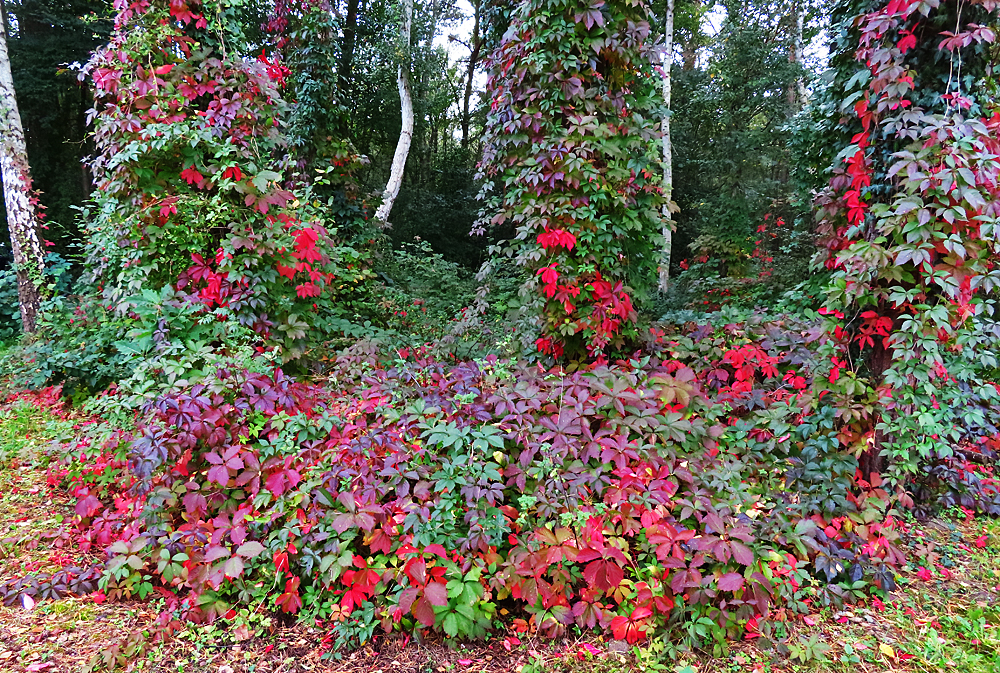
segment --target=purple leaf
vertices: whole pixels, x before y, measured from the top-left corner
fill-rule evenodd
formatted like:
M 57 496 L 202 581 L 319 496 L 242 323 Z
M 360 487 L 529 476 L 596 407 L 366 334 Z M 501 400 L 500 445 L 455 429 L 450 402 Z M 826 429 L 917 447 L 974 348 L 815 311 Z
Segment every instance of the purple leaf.
M 244 572 L 244 563 L 242 558 L 238 556 L 234 556 L 227 560 L 224 566 L 224 572 L 226 577 L 233 578 L 239 577 Z
M 754 553 L 745 545 L 743 543 L 732 540 L 731 539 L 730 544 L 734 559 L 739 563 L 746 566 L 751 566 L 754 562 Z
M 732 573 L 728 573 L 719 578 L 718 583 L 718 589 L 724 591 L 735 591 L 739 589 L 743 586 L 744 580 L 743 576 L 734 572 Z
M 91 494 L 78 502 L 75 508 L 75 513 L 83 518 L 89 518 L 102 508 L 102 504 L 98 498 Z
M 204 559 L 206 563 L 211 563 L 219 559 L 230 556 L 230 551 L 228 548 L 220 546 L 210 547 L 206 553 Z

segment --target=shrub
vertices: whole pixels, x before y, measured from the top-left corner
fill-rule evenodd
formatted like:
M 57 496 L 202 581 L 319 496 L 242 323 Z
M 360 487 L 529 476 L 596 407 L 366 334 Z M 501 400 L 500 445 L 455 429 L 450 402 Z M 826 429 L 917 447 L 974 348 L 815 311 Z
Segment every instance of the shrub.
M 81 533 L 89 543 L 111 543 L 102 588 L 113 598 L 166 590 L 177 608 L 193 619 L 216 619 L 236 604 L 267 602 L 276 610 L 336 622 L 341 644 L 370 637 L 373 628 L 439 631 L 451 637 L 475 637 L 496 626 L 503 606 L 515 627 L 555 637 L 573 623 L 584 629 L 600 628 L 633 642 L 668 624 L 709 619 L 718 633 L 738 634 L 748 620 L 781 606 L 804 611 L 808 603 L 842 601 L 847 587 L 862 579 L 893 587 L 895 522 L 877 485 L 857 490 L 855 456 L 842 451 L 833 403 L 817 403 L 808 392 L 812 376 L 823 369 L 814 354 L 823 332 L 803 340 L 800 326 L 751 320 L 748 327 L 694 322 L 650 335 L 651 355 L 570 372 L 490 359 L 451 365 L 406 352 L 387 364 L 361 345 L 344 352 L 326 388 L 291 381 L 280 372 L 226 371 L 152 401 L 133 433 L 101 436 L 97 430 L 70 447 L 55 473 L 78 491 Z M 106 489 L 90 466 L 119 465 L 128 451 L 128 472 Z M 722 645 L 691 632 L 686 641 L 693 646 Z M 806 588 L 809 575 L 823 579 L 818 590 Z

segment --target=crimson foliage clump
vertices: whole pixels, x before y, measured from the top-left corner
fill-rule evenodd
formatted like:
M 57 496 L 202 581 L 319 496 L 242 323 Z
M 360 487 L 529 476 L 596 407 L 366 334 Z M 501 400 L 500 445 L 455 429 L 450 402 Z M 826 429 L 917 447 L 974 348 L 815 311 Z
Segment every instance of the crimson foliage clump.
M 858 461 L 839 443 L 835 407 L 811 398 L 812 376 L 825 373 L 813 355 L 822 333 L 803 341 L 802 332 L 767 324 L 718 328 L 694 322 L 680 330 L 653 333 L 650 356 L 570 373 L 492 360 L 448 365 L 409 351 L 388 363 L 361 346 L 342 355 L 327 388 L 293 382 L 280 373 L 219 372 L 216 379 L 155 401 L 129 444 L 112 440 L 111 453 L 127 445 L 132 490 L 100 490 L 98 477 L 68 478 L 78 493 L 81 535 L 110 530 L 109 562 L 101 586 L 112 599 L 157 590 L 188 618 L 214 620 L 235 606 L 266 602 L 277 610 L 330 621 L 344 642 L 371 637 L 373 630 L 435 630 L 450 636 L 475 637 L 502 624 L 501 606 L 514 629 L 556 636 L 571 626 L 602 629 L 633 642 L 674 622 L 709 619 L 717 635 L 737 636 L 779 607 L 808 611 L 810 604 L 840 601 L 853 583 L 864 578 L 891 589 L 901 556 L 894 546 L 901 525 L 887 510 L 877 484 L 859 488 L 854 479 Z M 70 468 L 82 451 L 90 462 L 107 451 L 98 443 L 70 448 Z M 812 576 L 822 581 L 804 594 Z M 711 644 L 689 634 L 692 645 Z

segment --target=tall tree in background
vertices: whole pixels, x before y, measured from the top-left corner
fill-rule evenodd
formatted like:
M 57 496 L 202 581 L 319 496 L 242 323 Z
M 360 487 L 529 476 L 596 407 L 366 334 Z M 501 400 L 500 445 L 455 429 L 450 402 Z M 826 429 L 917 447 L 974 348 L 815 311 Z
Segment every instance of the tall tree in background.
M 674 16 L 675 4 L 674 0 L 667 0 L 665 15 L 664 44 L 662 61 L 663 75 L 662 84 L 664 104 L 664 112 L 662 120 L 663 146 L 663 194 L 665 202 L 663 208 L 663 252 L 659 272 L 659 290 L 665 293 L 669 280 L 669 271 L 672 248 L 673 223 L 671 210 L 673 186 L 673 162 L 670 129 L 671 87 L 672 89 L 671 73 L 674 33 Z
M 44 255 L 39 234 L 39 224 L 30 194 L 31 180 L 23 130 L 16 100 L 6 36 L 6 16 L 4 13 L 4 26 L 0 33 L 0 137 L 0 173 L 2 177 L 7 220 L 14 261 L 17 271 L 18 295 L 23 329 L 25 333 L 35 332 L 38 311 L 40 307 L 42 274 L 44 267 Z
M 802 0 L 792 0 L 788 18 L 788 27 L 790 34 L 788 42 L 788 58 L 790 64 L 802 64 L 804 59 L 804 33 L 805 13 Z M 800 76 L 794 82 L 789 85 L 787 95 L 790 114 L 794 115 L 800 110 L 805 101 L 806 94 L 804 77 Z
M 348 0 L 347 9 L 343 27 L 343 39 L 339 66 L 338 71 L 339 84 L 341 92 L 348 92 L 352 76 L 354 54 L 357 41 L 359 5 L 360 0 Z
M 451 40 L 459 42 L 468 48 L 470 52 L 467 63 L 466 69 L 461 121 L 462 135 L 462 148 L 467 149 L 469 145 L 469 136 L 472 117 L 470 107 L 476 70 L 480 62 L 482 43 L 481 30 L 480 26 L 482 11 L 482 0 L 472 0 L 473 8 L 473 26 L 471 35 L 468 43 L 463 42 L 454 36 L 450 36 Z
M 86 111 L 93 107 L 92 92 L 85 82 L 80 82 L 71 64 L 86 61 L 90 53 L 104 41 L 111 28 L 107 14 L 111 4 L 102 0 L 6 0 L 8 51 L 34 189 L 40 190 L 37 207 L 47 226 L 45 238 L 54 245 L 46 250 L 70 257 L 75 250 L 79 235 L 76 208 L 86 202 L 91 190 L 91 177 L 82 160 L 94 148 L 88 136 Z
M 390 174 L 383 196 L 383 200 L 376 212 L 375 218 L 385 226 L 403 181 L 406 163 L 413 137 L 414 125 L 414 117 L 411 81 L 411 63 L 410 52 L 413 15 L 413 0 L 401 0 L 401 17 L 399 38 L 400 48 L 400 62 L 398 66 L 397 84 L 399 93 L 402 125 L 391 167 Z

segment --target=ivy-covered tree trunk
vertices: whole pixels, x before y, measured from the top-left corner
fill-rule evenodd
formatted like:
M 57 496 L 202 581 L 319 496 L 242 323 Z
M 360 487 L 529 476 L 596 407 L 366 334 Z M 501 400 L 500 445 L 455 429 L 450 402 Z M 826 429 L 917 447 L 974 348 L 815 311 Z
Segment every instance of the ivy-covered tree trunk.
M 674 14 L 675 4 L 674 0 L 667 0 L 665 19 L 662 86 L 664 103 L 664 113 L 662 123 L 663 138 L 662 142 L 663 160 L 663 194 L 665 201 L 663 208 L 663 250 L 659 273 L 659 290 L 665 293 L 669 282 L 669 268 L 672 251 L 672 242 L 673 224 L 671 212 L 671 206 L 673 187 L 673 167 L 670 128 L 671 86 L 671 71 L 674 31 Z
M 13 255 L 17 273 L 19 303 L 24 333 L 35 332 L 41 297 L 41 283 L 44 266 L 44 254 L 38 231 L 38 222 L 30 196 L 31 181 L 24 134 L 16 100 L 6 39 L 6 24 L 0 32 L 0 137 L 0 161 L 7 218 Z
M 661 125 L 655 114 L 663 105 L 655 65 L 661 56 L 656 48 L 648 4 L 634 0 L 610 0 L 590 5 L 574 0 L 525 0 L 519 7 L 498 51 L 492 55 L 489 88 L 491 102 L 481 167 L 485 205 L 480 224 L 514 228 L 514 236 L 503 251 L 530 275 L 522 293 L 537 310 L 535 315 L 540 332 L 535 344 L 540 353 L 560 358 L 597 360 L 630 349 L 639 333 L 635 303 L 654 289 L 662 253 L 663 215 Z
M 413 0 L 402 0 L 402 15 L 400 31 L 401 61 L 398 67 L 397 83 L 401 102 L 401 130 L 391 167 L 390 175 L 383 196 L 383 200 L 376 212 L 375 218 L 386 227 L 394 203 L 399 193 L 414 132 L 414 113 L 411 87 L 410 58 L 411 31 L 413 14 Z
M 990 110 L 994 93 L 992 78 L 998 17 L 994 3 L 927 3 L 920 0 L 894 0 L 844 20 L 857 39 L 832 60 L 843 88 L 831 109 L 852 110 L 847 124 L 837 115 L 845 148 L 835 160 L 829 184 L 816 198 L 820 251 L 816 259 L 833 273 L 824 308 L 830 334 L 831 374 L 824 385 L 843 408 L 855 403 L 863 391 L 870 401 L 865 415 L 850 421 L 843 435 L 855 439 L 863 479 L 875 473 L 903 504 L 914 504 L 908 486 L 928 474 L 927 468 L 951 455 L 960 436 L 952 417 L 937 413 L 958 388 L 962 371 L 948 371 L 949 354 L 963 351 L 1000 285 L 995 268 L 1000 252 L 996 215 L 1000 210 L 1000 119 Z M 859 78 L 858 63 L 868 70 L 866 79 Z M 856 370 L 842 373 L 852 359 Z

